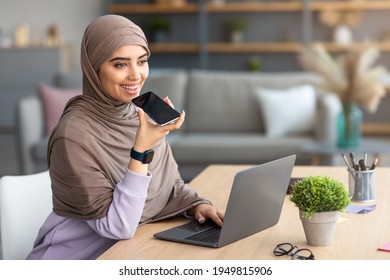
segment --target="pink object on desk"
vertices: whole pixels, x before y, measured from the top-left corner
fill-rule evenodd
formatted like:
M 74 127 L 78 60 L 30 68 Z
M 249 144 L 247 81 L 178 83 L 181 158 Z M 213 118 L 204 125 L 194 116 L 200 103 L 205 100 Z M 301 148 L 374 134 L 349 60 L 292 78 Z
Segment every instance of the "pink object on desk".
M 383 245 L 379 248 L 378 249 L 379 251 L 383 251 L 390 252 L 390 242 L 387 243 Z

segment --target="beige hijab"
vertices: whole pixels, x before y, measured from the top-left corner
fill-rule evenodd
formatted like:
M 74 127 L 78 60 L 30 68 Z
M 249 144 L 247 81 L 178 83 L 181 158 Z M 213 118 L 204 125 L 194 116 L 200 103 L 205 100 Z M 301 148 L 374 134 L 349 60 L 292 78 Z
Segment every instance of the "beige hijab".
M 98 70 L 114 51 L 125 45 L 140 45 L 150 54 L 145 36 L 141 29 L 125 17 L 114 15 L 106 15 L 98 18 L 88 26 L 83 37 L 81 48 L 81 63 L 83 74 L 83 95 L 71 99 L 66 106 L 60 120 L 49 139 L 48 154 L 48 160 L 52 182 L 53 200 L 53 209 L 58 215 L 86 219 L 95 219 L 104 217 L 107 213 L 112 202 L 114 189 L 118 183 L 122 181 L 129 161 L 129 152 L 134 143 L 136 131 L 139 124 L 138 116 L 131 104 L 123 104 L 113 99 L 105 92 L 97 74 Z M 160 219 L 177 214 L 197 204 L 209 202 L 201 198 L 182 181 L 169 145 L 164 139 L 154 147 L 155 156 L 148 168 L 153 176 L 149 187 L 141 222 Z

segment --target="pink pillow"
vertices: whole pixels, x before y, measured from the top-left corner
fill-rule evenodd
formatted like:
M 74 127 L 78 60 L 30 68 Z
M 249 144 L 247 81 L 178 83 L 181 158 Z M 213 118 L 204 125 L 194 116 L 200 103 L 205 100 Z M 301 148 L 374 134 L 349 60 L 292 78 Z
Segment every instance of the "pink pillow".
M 75 96 L 83 94 L 81 89 L 67 89 L 59 88 L 51 86 L 44 84 L 38 84 L 38 90 L 42 99 L 45 119 L 45 134 L 48 138 L 52 131 L 57 124 L 62 114 L 64 108 L 69 99 Z

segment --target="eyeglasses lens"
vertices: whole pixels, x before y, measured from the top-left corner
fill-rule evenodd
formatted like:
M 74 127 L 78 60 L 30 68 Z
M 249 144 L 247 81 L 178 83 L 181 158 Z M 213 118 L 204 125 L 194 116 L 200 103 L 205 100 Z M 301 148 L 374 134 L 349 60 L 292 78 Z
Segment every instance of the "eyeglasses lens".
M 292 244 L 286 243 L 282 243 L 284 244 L 280 244 L 275 248 L 274 253 L 276 256 L 280 256 L 287 255 L 291 252 L 293 248 Z
M 292 259 L 295 260 L 313 260 L 314 258 L 314 257 L 311 251 L 307 249 L 302 249 L 298 250 L 292 254 Z

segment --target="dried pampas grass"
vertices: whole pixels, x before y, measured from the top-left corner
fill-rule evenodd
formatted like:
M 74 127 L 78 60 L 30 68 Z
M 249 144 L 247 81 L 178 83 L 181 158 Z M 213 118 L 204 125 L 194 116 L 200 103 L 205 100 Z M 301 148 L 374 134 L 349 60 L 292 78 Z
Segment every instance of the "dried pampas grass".
M 356 103 L 367 109 L 371 113 L 375 113 L 381 99 L 385 94 L 385 88 L 383 84 L 382 78 L 386 71 L 385 67 L 379 66 L 374 66 L 375 62 L 379 57 L 379 51 L 375 48 L 371 46 L 366 46 L 361 48 L 353 49 L 344 55 L 341 55 L 337 58 L 333 58 L 326 50 L 322 44 L 315 44 L 312 48 L 306 49 L 300 54 L 299 59 L 303 67 L 318 74 L 324 78 L 324 87 L 326 90 L 337 94 L 344 105 L 352 103 Z

